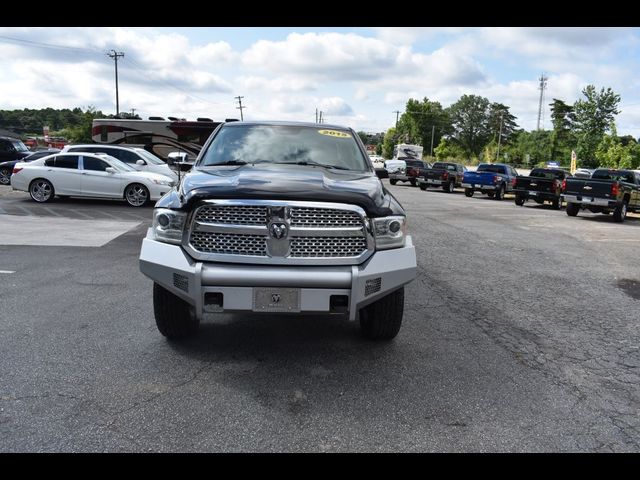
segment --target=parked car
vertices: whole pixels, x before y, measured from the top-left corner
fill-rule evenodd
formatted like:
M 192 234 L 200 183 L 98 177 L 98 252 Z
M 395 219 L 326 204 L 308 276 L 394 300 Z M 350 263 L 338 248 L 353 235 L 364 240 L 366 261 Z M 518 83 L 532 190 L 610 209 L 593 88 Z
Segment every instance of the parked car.
M 515 196 L 515 204 L 521 206 L 530 198 L 539 204 L 543 204 L 545 200 L 551 202 L 554 208 L 562 209 L 562 182 L 567 178 L 571 177 L 571 174 L 565 170 L 558 168 L 534 168 L 528 176 L 518 176 L 516 179 L 516 185 L 514 190 Z
M 421 160 L 417 160 L 405 159 L 405 166 L 399 168 L 393 173 L 389 173 L 389 180 L 391 185 L 395 185 L 398 181 L 408 182 L 413 186 L 417 186 L 417 179 L 422 175 L 424 170 L 431 165 Z
M 2 163 L 16 160 L 19 161 L 30 155 L 32 153 L 21 140 L 11 137 L 2 136 L 0 139 L 0 163 Z M 0 173 L 0 183 L 5 185 L 9 184 L 7 175 L 6 177 L 6 170 L 3 169 Z M 5 174 L 3 174 L 3 170 Z
M 33 200 L 39 203 L 51 201 L 55 195 L 62 196 L 124 199 L 132 206 L 139 207 L 151 200 L 158 200 L 175 186 L 176 182 L 164 175 L 150 172 L 138 172 L 129 165 L 109 155 L 83 152 L 79 154 L 71 153 L 64 153 L 52 155 L 27 163 L 18 163 L 14 166 L 11 183 L 13 189 L 28 192 Z
M 61 151 L 58 149 L 47 149 L 34 152 L 20 159 L 13 160 L 0 163 L 0 184 L 5 185 L 10 185 L 10 178 L 12 174 L 13 168 L 16 163 L 25 162 L 30 162 Z
M 593 213 L 613 214 L 614 221 L 623 222 L 628 211 L 640 212 L 640 175 L 631 170 L 596 169 L 590 179 L 569 178 L 564 181 L 563 189 L 563 197 L 567 204 L 566 213 L 570 216 L 576 216 L 581 209 L 587 209 Z
M 375 169 L 381 169 L 385 167 L 384 162 L 384 158 L 378 155 L 369 155 L 369 159 L 370 158 Z
M 419 186 L 421 190 L 425 190 L 429 187 L 442 187 L 445 192 L 453 192 L 456 186 L 461 186 L 464 174 L 467 170 L 465 166 L 457 163 L 443 162 L 435 162 L 432 167 L 424 170 L 422 177 L 418 179 Z
M 594 169 L 590 169 L 580 168 L 574 172 L 573 176 L 579 178 L 590 178 L 594 171 Z
M 465 195 L 469 197 L 473 196 L 474 192 L 478 191 L 498 200 L 502 200 L 505 194 L 513 191 L 517 175 L 516 171 L 512 166 L 505 164 L 498 163 L 494 164 L 480 164 L 475 172 L 468 171 L 464 173 L 462 187 L 465 188 Z
M 156 173 L 164 175 L 174 180 L 178 181 L 178 176 L 164 161 L 142 148 L 111 145 L 88 144 L 82 145 L 68 145 L 63 148 L 62 152 L 78 152 L 103 153 L 111 156 L 127 164 L 136 170 L 140 171 Z
M 388 174 L 396 173 L 397 172 L 402 169 L 405 169 L 407 163 L 403 160 L 393 159 L 389 159 L 391 160 L 386 160 L 384 163 L 384 168 L 387 170 Z

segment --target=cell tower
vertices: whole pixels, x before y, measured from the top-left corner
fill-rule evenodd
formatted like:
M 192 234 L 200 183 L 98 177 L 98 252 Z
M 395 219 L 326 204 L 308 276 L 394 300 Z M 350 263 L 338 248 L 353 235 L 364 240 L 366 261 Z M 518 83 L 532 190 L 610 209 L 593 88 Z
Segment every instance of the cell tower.
M 537 126 L 537 130 L 540 130 L 541 122 L 541 118 L 544 128 L 543 109 L 544 95 L 544 91 L 546 87 L 548 78 L 543 73 L 539 79 L 540 83 L 539 88 L 540 91 L 539 108 Z

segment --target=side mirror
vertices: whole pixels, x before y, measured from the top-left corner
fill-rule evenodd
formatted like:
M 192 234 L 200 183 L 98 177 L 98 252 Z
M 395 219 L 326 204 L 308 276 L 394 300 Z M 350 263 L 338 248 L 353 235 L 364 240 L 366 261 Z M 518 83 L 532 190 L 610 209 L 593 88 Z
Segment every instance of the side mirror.
M 112 167 L 108 167 L 104 170 L 108 173 L 113 174 L 116 172 L 116 169 Z
M 140 159 L 136 161 L 136 164 L 139 165 L 146 165 L 146 162 L 144 160 Z

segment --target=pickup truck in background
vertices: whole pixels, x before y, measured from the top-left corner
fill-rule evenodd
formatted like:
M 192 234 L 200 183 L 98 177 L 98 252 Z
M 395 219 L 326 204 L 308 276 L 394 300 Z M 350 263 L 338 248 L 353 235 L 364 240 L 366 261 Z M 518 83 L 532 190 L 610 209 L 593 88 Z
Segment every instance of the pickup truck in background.
M 528 176 L 517 176 L 516 183 L 514 191 L 515 195 L 515 204 L 521 206 L 530 198 L 540 205 L 549 200 L 555 209 L 562 209 L 562 182 L 567 178 L 571 177 L 570 173 L 559 168 L 534 168 Z
M 632 170 L 596 169 L 590 179 L 570 178 L 564 180 L 562 188 L 564 199 L 567 203 L 566 213 L 570 216 L 576 216 L 581 209 L 586 209 L 593 213 L 613 214 L 614 221 L 623 222 L 628 211 L 640 212 L 640 175 Z
M 445 192 L 453 192 L 456 186 L 461 186 L 464 174 L 468 170 L 462 164 L 446 162 L 435 162 L 432 167 L 424 170 L 422 177 L 418 179 L 419 186 L 421 190 L 425 190 L 429 187 L 442 187 Z
M 513 191 L 517 175 L 516 171 L 512 166 L 505 164 L 498 163 L 494 164 L 480 164 L 475 172 L 468 171 L 463 175 L 462 187 L 465 188 L 465 195 L 471 198 L 476 190 L 498 200 L 502 200 L 505 194 Z
M 422 175 L 424 170 L 430 167 L 431 165 L 421 160 L 417 160 L 405 159 L 405 167 L 400 166 L 394 173 L 389 172 L 389 180 L 391 185 L 395 185 L 398 181 L 409 182 L 412 186 L 416 186 L 418 178 Z

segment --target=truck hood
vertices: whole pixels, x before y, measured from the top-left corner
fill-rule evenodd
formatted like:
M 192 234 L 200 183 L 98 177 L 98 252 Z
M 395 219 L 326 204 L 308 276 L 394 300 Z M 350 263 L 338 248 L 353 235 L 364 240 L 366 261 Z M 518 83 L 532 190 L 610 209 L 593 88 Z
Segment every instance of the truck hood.
M 346 203 L 360 206 L 371 216 L 383 216 L 397 214 L 404 215 L 403 209 L 372 172 L 355 172 L 336 170 L 313 166 L 267 164 L 257 165 L 210 167 L 195 167 L 183 179 L 177 199 L 167 198 L 162 205 L 158 202 L 157 207 L 180 208 L 189 208 L 192 203 L 205 199 L 236 199 L 291 200 Z

